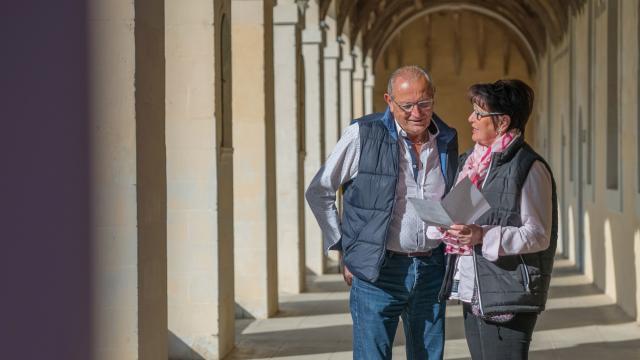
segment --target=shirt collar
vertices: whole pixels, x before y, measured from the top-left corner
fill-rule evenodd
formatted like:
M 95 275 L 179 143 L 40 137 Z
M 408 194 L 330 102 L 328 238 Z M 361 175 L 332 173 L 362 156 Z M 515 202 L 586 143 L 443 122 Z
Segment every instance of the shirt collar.
M 438 127 L 436 123 L 433 121 L 433 116 L 430 123 L 430 125 L 427 129 L 427 130 L 429 134 L 429 138 L 426 142 L 430 142 L 438 136 L 440 132 Z M 407 133 L 402 128 L 397 121 L 397 120 L 394 119 L 395 125 L 396 125 L 396 129 L 399 135 L 400 136 L 406 140 L 408 140 L 407 135 Z

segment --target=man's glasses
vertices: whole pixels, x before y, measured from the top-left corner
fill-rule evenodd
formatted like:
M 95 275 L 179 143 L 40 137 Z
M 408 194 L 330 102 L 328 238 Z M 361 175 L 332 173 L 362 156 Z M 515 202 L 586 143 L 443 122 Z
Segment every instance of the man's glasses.
M 427 100 L 423 100 L 413 103 L 408 103 L 400 104 L 391 96 L 392 101 L 401 109 L 405 112 L 411 112 L 414 106 L 416 106 L 420 111 L 424 111 L 429 110 L 433 108 L 434 100 L 432 99 Z

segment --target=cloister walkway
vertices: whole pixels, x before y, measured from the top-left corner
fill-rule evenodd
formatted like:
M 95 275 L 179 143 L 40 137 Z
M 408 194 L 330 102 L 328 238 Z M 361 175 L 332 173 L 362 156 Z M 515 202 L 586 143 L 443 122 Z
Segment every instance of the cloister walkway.
M 640 326 L 615 305 L 613 301 L 592 285 L 587 278 L 578 272 L 566 260 L 558 260 L 556 264 L 547 310 L 540 316 L 534 335 L 530 359 L 640 359 Z M 276 317 L 264 320 L 237 320 L 236 349 L 225 359 L 351 359 L 351 321 L 348 311 L 348 289 L 339 274 L 308 277 L 308 292 L 298 295 L 281 294 L 280 313 Z M 447 310 L 445 359 L 468 359 L 469 355 L 465 341 L 461 317 L 461 306 L 452 303 Z M 394 359 L 404 359 L 404 339 L 400 325 L 394 348 Z

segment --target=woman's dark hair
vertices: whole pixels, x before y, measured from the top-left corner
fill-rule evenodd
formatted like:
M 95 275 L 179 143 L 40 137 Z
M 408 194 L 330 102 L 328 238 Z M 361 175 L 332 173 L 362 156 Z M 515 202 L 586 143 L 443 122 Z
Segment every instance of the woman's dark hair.
M 514 79 L 507 79 L 503 80 L 499 80 L 493 83 L 483 84 L 474 84 L 469 89 L 468 96 L 472 103 L 476 104 L 488 111 L 502 113 L 509 115 L 511 120 L 507 130 L 515 128 L 520 130 L 524 134 L 527 121 L 532 111 L 534 99 L 534 91 L 527 84 L 520 80 Z M 497 127 L 496 120 L 494 116 L 493 121 Z

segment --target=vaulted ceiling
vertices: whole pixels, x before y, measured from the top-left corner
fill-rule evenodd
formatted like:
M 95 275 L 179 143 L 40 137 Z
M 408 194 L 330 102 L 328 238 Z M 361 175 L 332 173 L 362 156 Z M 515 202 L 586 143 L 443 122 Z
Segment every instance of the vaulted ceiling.
M 546 51 L 547 37 L 554 43 L 559 43 L 567 30 L 570 14 L 579 10 L 587 0 L 319 0 L 322 19 L 330 12 L 335 15 L 338 27 L 338 34 L 347 34 L 353 46 L 358 36 L 362 37 L 363 53 L 370 53 L 376 60 L 394 33 L 416 17 L 431 12 L 465 10 L 474 11 L 496 19 L 515 34 L 527 49 L 530 57 L 539 57 Z

